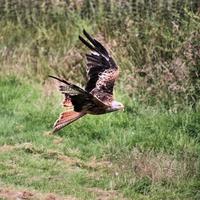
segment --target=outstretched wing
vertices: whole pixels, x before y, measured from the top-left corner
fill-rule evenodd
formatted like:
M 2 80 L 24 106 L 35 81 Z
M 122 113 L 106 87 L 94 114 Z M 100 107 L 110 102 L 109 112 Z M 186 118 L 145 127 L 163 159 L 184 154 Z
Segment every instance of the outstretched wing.
M 55 79 L 64 84 L 60 85 L 60 90 L 65 96 L 63 103 L 63 105 L 66 109 L 66 111 L 62 113 L 61 114 L 59 118 L 55 121 L 53 132 L 55 132 L 68 125 L 86 114 L 88 110 L 94 107 L 98 107 L 101 109 L 105 109 L 107 106 L 102 102 L 94 96 L 88 92 L 79 87 L 64 80 L 53 76 L 48 76 Z
M 66 80 L 58 78 L 59 77 L 49 76 L 50 77 L 55 79 L 64 84 L 62 85 L 60 85 L 60 90 L 65 96 L 65 98 L 63 104 L 67 109 L 71 110 L 71 106 L 72 106 L 74 111 L 77 112 L 87 111 L 89 107 L 89 106 L 93 106 L 106 107 L 106 104 L 105 104 L 99 99 L 94 96 L 90 93 L 79 87 L 66 81 Z
M 87 67 L 88 81 L 85 90 L 89 92 L 108 105 L 112 102 L 113 98 L 113 89 L 115 81 L 118 76 L 119 72 L 118 67 L 103 45 L 99 42 L 91 37 L 84 29 L 83 32 L 86 37 L 89 41 L 89 42 L 84 39 L 83 37 L 79 36 L 79 39 L 92 51 L 91 54 L 86 54 L 87 62 Z

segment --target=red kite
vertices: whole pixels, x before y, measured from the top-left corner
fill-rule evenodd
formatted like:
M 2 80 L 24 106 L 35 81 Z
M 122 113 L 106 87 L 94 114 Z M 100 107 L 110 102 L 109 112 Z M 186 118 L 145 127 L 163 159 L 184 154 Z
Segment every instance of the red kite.
M 114 100 L 113 95 L 113 91 L 114 83 L 118 76 L 119 72 L 118 67 L 113 59 L 109 54 L 105 48 L 101 43 L 94 39 L 83 29 L 83 33 L 87 39 L 87 40 L 80 36 L 79 35 L 79 39 L 91 50 L 91 54 L 86 54 L 87 61 L 87 65 L 86 69 L 88 77 L 88 81 L 86 85 L 85 89 L 83 89 L 62 79 L 53 76 L 49 76 L 61 82 L 60 90 L 65 96 L 63 106 L 67 108 L 67 110 L 61 114 L 57 121 L 55 122 L 53 132 L 55 132 L 68 125 L 74 121 L 87 114 L 91 114 L 96 115 L 103 114 L 123 109 L 124 108 L 123 104 Z

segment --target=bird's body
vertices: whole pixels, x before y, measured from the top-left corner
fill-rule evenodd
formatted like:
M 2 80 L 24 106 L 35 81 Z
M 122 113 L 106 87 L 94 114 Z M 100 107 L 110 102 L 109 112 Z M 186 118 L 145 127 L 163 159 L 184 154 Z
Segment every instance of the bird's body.
M 113 95 L 113 91 L 114 83 L 119 73 L 118 67 L 115 63 L 113 59 L 109 55 L 107 51 L 101 44 L 101 43 L 94 39 L 84 30 L 83 32 L 86 37 L 89 41 L 88 42 L 79 35 L 79 39 L 92 51 L 91 54 L 86 54 L 87 62 L 87 67 L 88 81 L 86 85 L 85 90 L 73 84 L 69 83 L 65 80 L 53 76 L 49 76 L 61 82 L 60 90 L 65 96 L 63 106 L 66 107 L 66 111 L 62 113 L 59 118 L 55 123 L 53 133 L 83 116 L 87 114 L 98 115 L 116 111 L 124 108 L 123 104 L 114 100 Z

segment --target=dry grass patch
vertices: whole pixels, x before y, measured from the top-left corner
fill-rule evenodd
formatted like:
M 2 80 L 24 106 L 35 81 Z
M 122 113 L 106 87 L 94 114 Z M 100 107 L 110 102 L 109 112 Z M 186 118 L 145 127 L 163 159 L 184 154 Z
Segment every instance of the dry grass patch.
M 13 145 L 8 145 L 4 144 L 6 145 L 0 146 L 0 153 L 3 153 L 13 151 L 16 147 Z
M 196 173 L 197 175 L 198 170 L 198 166 L 199 164 L 197 160 L 194 156 L 188 155 L 184 155 L 182 159 L 178 159 L 174 156 L 172 155 L 168 155 L 164 153 L 156 153 L 152 151 L 148 152 L 142 152 L 137 149 L 134 149 L 129 155 L 121 159 L 118 160 L 120 161 L 116 164 L 118 165 L 113 165 L 114 172 L 118 177 L 118 175 L 129 174 L 130 177 L 144 178 L 147 177 L 153 182 L 171 181 L 175 181 L 191 176 L 195 176 Z
M 73 166 L 79 166 L 82 168 L 97 170 L 98 169 L 106 169 L 111 167 L 112 165 L 112 163 L 111 162 L 104 159 L 99 160 L 94 157 L 93 156 L 90 160 L 86 161 L 81 160 L 76 157 L 72 157 L 62 154 L 64 153 L 56 150 L 50 149 L 37 148 L 31 143 L 21 143 L 23 144 L 8 145 L 4 145 L 0 147 L 0 153 L 10 152 L 16 150 L 22 150 L 26 152 L 27 153 L 40 154 L 43 158 L 50 159 L 56 159 L 65 163 L 68 165 Z M 58 144 L 63 142 L 63 138 L 60 138 L 56 137 L 53 141 L 53 143 Z
M 18 149 L 22 149 L 26 150 L 33 151 L 35 150 L 36 151 L 34 148 L 32 144 L 33 143 L 20 143 L 22 144 L 8 145 L 6 144 L 2 146 L 0 146 L 0 153 L 10 152 Z
M 120 194 L 116 192 L 118 191 L 110 190 L 105 190 L 98 188 L 89 188 L 88 191 L 92 193 L 96 198 L 96 200 L 117 200 L 117 199 L 121 200 L 125 200 L 125 198 Z
M 26 189 L 19 189 L 8 187 L 1 187 L 0 190 L 0 198 L 8 200 L 19 200 L 23 199 L 28 200 L 77 200 L 77 198 L 71 196 L 67 196 L 63 197 L 56 194 L 50 193 L 42 193 L 35 191 L 30 191 Z
M 112 165 L 113 164 L 109 161 L 104 159 L 99 160 L 101 159 L 96 159 L 96 157 L 94 157 L 89 160 L 89 161 L 82 163 L 82 165 L 85 169 L 86 168 L 95 170 L 100 169 L 98 170 L 102 169 L 106 169 L 111 167 Z

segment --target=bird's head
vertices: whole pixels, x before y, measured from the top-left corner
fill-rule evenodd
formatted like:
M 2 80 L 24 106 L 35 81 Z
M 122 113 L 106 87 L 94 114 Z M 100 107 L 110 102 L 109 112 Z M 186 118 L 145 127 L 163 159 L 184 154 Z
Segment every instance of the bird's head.
M 110 107 L 106 110 L 109 112 L 111 112 L 119 110 L 124 110 L 124 105 L 121 103 L 116 101 L 112 101 L 111 107 Z

